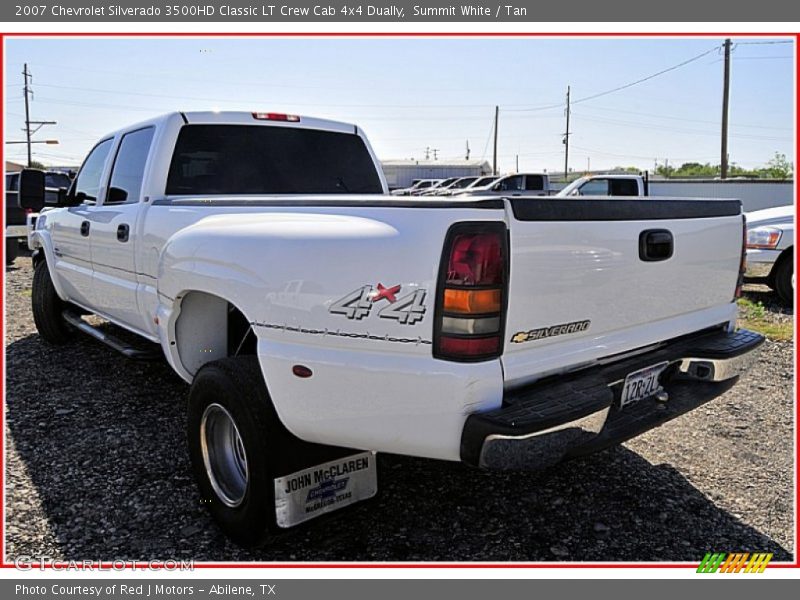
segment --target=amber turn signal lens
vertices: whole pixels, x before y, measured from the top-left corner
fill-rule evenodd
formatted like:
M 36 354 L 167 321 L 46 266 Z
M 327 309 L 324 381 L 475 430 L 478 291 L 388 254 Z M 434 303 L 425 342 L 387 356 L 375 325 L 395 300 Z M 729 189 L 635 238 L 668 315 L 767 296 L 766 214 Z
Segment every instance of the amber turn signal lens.
M 443 307 L 445 312 L 459 313 L 464 314 L 473 314 L 496 313 L 501 311 L 501 289 L 480 290 L 445 289 Z

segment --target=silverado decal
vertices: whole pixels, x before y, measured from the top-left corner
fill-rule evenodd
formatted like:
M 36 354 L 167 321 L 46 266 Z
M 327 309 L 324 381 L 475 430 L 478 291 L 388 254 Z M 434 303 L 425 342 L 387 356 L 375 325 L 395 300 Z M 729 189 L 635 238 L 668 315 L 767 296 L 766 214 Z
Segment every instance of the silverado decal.
M 384 299 L 388 302 L 378 313 L 379 318 L 396 319 L 400 324 L 413 325 L 420 321 L 424 318 L 426 307 L 424 303 L 426 294 L 425 290 L 417 290 L 399 298 L 396 298 L 402 288 L 400 284 L 389 287 L 385 287 L 382 283 L 378 283 L 376 287 L 369 285 L 362 286 L 336 301 L 329 308 L 330 314 L 340 314 L 351 320 L 360 320 L 370 315 L 373 305 Z
M 556 336 L 576 333 L 586 331 L 591 324 L 591 320 L 582 320 L 558 325 L 519 332 L 514 334 L 511 339 L 511 343 L 520 343 L 542 339 Z

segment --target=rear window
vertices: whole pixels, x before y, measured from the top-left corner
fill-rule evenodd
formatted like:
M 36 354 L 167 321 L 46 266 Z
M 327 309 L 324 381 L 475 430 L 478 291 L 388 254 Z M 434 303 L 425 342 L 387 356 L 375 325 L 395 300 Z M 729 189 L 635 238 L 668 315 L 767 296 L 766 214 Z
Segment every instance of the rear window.
M 268 126 L 230 125 L 186 125 L 181 129 L 171 163 L 166 188 L 167 195 L 236 194 L 314 194 L 383 193 L 380 180 L 372 159 L 362 139 L 358 135 L 308 129 Z

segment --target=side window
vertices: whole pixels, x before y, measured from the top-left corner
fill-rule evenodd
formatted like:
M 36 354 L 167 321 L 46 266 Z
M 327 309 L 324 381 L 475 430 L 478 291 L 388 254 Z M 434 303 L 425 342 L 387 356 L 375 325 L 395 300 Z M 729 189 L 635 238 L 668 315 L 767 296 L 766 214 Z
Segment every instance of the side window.
M 85 160 L 74 183 L 74 196 L 83 201 L 88 201 L 92 202 L 96 201 L 100 186 L 100 181 L 105 163 L 107 157 L 111 149 L 113 142 L 111 138 L 98 144 L 89 154 Z
M 150 127 L 128 133 L 123 136 L 118 149 L 113 166 L 106 200 L 105 204 L 120 203 L 135 203 L 139 201 L 143 178 L 144 170 L 155 128 Z
M 609 195 L 609 183 L 607 179 L 594 179 L 585 183 L 580 189 L 580 195 L 589 196 L 605 196 Z
M 610 192 L 612 196 L 638 196 L 639 190 L 638 182 L 633 179 L 621 179 L 619 180 L 611 180 L 610 185 Z
M 526 182 L 525 189 L 528 191 L 544 191 L 544 180 L 543 176 L 539 175 L 527 175 L 526 178 Z
M 510 177 L 504 180 L 500 183 L 500 191 L 519 191 L 523 189 L 523 176 L 513 176 L 515 177 Z
M 6 191 L 18 191 L 19 175 L 17 174 L 6 174 Z

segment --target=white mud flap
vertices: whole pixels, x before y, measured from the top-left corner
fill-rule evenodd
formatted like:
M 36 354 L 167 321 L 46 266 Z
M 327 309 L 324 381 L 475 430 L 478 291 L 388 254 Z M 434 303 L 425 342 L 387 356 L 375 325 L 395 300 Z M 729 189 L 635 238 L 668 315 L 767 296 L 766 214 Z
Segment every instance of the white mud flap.
M 375 452 L 364 452 L 315 466 L 275 479 L 275 504 L 277 525 L 282 528 L 288 528 L 321 515 L 372 497 L 377 493 L 377 469 Z

